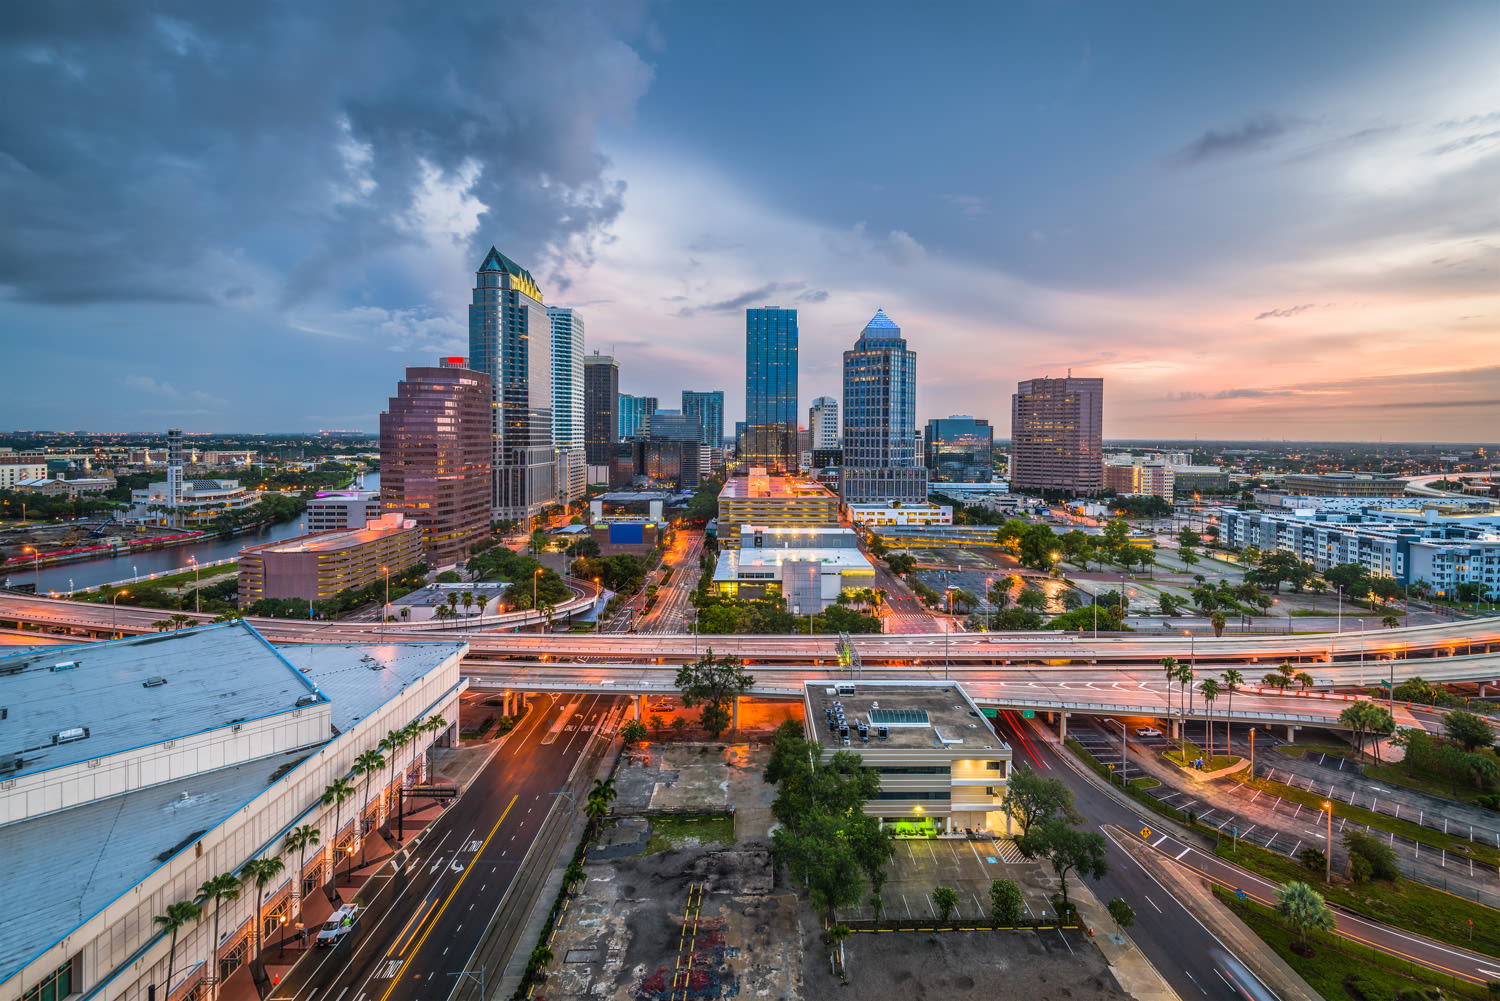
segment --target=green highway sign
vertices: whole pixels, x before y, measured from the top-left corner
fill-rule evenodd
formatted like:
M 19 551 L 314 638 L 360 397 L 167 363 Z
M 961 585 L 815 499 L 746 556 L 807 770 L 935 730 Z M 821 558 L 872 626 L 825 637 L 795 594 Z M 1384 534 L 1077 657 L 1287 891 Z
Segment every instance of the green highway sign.
M 992 719 L 998 718 L 998 710 L 995 708 L 983 708 L 982 713 L 984 717 Z
M 1024 709 L 1021 714 L 1023 719 L 1035 719 L 1035 711 L 1030 709 Z

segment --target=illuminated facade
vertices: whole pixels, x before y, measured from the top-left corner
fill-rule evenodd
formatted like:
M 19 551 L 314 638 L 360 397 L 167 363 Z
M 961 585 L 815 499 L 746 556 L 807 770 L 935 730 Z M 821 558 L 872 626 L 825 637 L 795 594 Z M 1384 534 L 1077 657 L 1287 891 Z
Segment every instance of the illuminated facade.
M 310 602 L 331 598 L 346 589 L 367 587 L 384 579 L 386 570 L 395 575 L 423 561 L 422 532 L 417 521 L 397 512 L 368 521 L 363 527 L 318 533 L 242 549 L 239 554 L 238 596 L 242 606 L 267 598 L 282 599 L 302 598 Z
M 551 330 L 553 439 L 557 452 L 555 477 L 558 503 L 564 503 L 581 498 L 586 488 L 585 439 L 585 393 L 584 364 L 585 334 L 583 318 L 573 308 L 548 306 L 547 311 Z
M 839 410 L 837 401 L 830 397 L 820 395 L 809 408 L 808 428 L 811 435 L 811 447 L 812 451 L 838 449 L 840 445 Z
M 918 463 L 915 439 L 916 352 L 909 350 L 898 326 L 880 309 L 862 331 L 853 349 L 844 352 L 844 404 L 840 496 L 846 504 L 865 504 L 879 501 L 924 502 L 927 496 L 927 470 Z
M 700 427 L 699 443 L 709 448 L 722 449 L 724 441 L 724 391 L 691 391 L 683 390 L 681 396 L 681 409 L 683 413 L 695 419 Z
M 748 524 L 776 528 L 837 528 L 840 524 L 838 498 L 825 486 L 812 481 L 791 477 L 769 475 L 764 468 L 752 468 L 748 477 L 729 477 L 719 495 L 718 537 L 721 547 L 738 548 L 741 527 Z
M 654 397 L 635 396 L 628 394 L 619 394 L 619 427 L 618 438 L 623 439 L 643 436 L 649 433 L 650 419 L 658 407 L 658 399 Z
M 381 511 L 405 513 L 422 527 L 423 547 L 429 564 L 442 565 L 460 560 L 473 544 L 489 536 L 491 505 L 491 429 L 492 393 L 487 375 L 463 367 L 463 357 L 447 358 L 441 367 L 410 367 L 380 419 L 381 483 Z
M 794 472 L 798 469 L 797 434 L 799 417 L 798 396 L 798 361 L 799 339 L 797 310 L 778 307 L 765 307 L 746 310 L 746 421 L 739 457 L 742 463 L 776 472 Z
M 993 431 L 988 421 L 970 416 L 957 415 L 944 418 L 934 418 L 927 422 L 923 436 L 925 464 L 932 480 L 955 482 L 988 482 L 992 477 L 991 455 L 993 444 Z
M 1102 378 L 1061 378 L 1041 378 L 1020 382 L 1012 400 L 1011 489 L 1016 492 L 1054 490 L 1094 496 L 1102 490 Z
M 528 522 L 556 500 L 553 422 L 551 323 L 539 288 L 530 274 L 492 247 L 478 270 L 469 311 L 470 363 L 474 370 L 490 377 L 493 482 L 491 500 L 491 517 Z
M 610 460 L 613 444 L 618 440 L 619 400 L 618 384 L 619 366 L 614 357 L 595 354 L 584 357 L 584 441 L 588 466 L 606 466 Z

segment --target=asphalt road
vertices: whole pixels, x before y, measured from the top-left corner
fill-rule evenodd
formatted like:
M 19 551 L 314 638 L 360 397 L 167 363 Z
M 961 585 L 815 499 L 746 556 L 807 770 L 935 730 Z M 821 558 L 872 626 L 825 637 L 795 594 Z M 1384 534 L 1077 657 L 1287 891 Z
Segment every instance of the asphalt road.
M 613 696 L 540 696 L 522 727 L 413 847 L 398 872 L 386 865 L 361 891 L 368 904 L 354 932 L 335 948 L 309 951 L 272 993 L 272 1001 L 438 1001 L 450 994 L 455 980 L 447 974 L 464 969 L 552 805 L 551 793 L 559 789 L 588 743 L 588 737 L 620 702 Z
M 1184 1001 L 1200 998 L 1225 999 L 1244 997 L 1229 985 L 1228 974 L 1213 955 L 1228 950 L 1129 854 L 1106 836 L 1109 871 L 1104 879 L 1088 884 L 1102 902 L 1120 896 L 1135 909 L 1136 921 L 1130 932 L 1131 938 Z M 1108 795 L 1077 775 L 1033 729 L 1015 713 L 1002 712 L 996 728 L 1013 749 L 1016 763 L 1034 767 L 1047 776 L 1062 779 L 1074 793 L 1075 805 L 1086 819 L 1085 828 L 1098 830 L 1112 824 L 1138 830 L 1142 821 Z

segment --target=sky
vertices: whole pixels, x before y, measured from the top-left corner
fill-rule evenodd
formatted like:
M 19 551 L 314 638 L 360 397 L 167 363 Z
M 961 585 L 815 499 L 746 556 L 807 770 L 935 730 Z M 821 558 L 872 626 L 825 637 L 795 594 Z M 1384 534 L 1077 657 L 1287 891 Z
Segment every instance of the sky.
M 918 357 L 917 420 L 961 412 L 990 419 L 1004 438 L 1016 381 L 1044 375 L 1103 376 L 1106 438 L 1492 441 L 1500 424 L 1500 15 L 1495 3 L 947 3 L 699 3 L 688 0 L 537 0 L 419 6 L 394 0 L 220 4 L 82 1 L 0 5 L 0 342 L 9 372 L 0 391 L 0 429 L 373 430 L 405 367 L 467 352 L 466 311 L 474 271 L 492 244 L 533 272 L 548 304 L 578 307 L 590 347 L 619 359 L 621 389 L 675 405 L 681 389 L 724 389 L 727 424 L 743 415 L 745 307 L 782 304 L 800 309 L 802 404 L 841 393 L 841 355 L 878 307 L 895 318 Z

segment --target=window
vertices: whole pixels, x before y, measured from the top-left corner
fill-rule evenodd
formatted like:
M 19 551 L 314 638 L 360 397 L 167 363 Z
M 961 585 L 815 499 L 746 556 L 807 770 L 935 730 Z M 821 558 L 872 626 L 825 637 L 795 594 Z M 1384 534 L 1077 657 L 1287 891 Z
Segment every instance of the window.
M 22 1001 L 60 1001 L 74 992 L 72 978 L 74 959 L 70 959 L 22 995 Z

